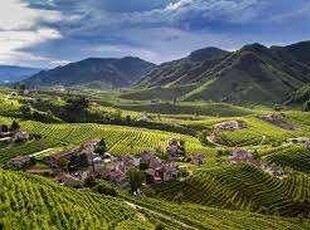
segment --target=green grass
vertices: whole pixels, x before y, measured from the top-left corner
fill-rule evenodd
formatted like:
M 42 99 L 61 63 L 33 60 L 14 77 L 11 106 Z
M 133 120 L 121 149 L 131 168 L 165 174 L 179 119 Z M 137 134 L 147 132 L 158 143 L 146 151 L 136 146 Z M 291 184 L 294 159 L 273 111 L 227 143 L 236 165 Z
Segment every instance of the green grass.
M 188 114 L 193 115 L 197 114 L 207 116 L 214 116 L 229 117 L 244 116 L 253 113 L 251 110 L 240 107 L 222 103 L 205 103 L 201 104 L 197 103 L 182 103 L 175 105 L 168 103 L 160 103 L 148 104 L 143 103 L 139 104 L 121 104 L 117 107 L 127 110 L 131 110 L 135 111 L 152 113 L 171 114 Z
M 292 131 L 288 131 L 280 128 L 276 126 L 260 120 L 256 118 L 249 117 L 249 118 L 243 120 L 247 123 L 247 128 L 239 130 L 233 131 L 229 131 L 220 133 L 219 137 L 220 137 L 222 143 L 229 146 L 244 146 L 264 144 L 280 145 L 283 141 L 284 143 L 288 138 L 297 136 L 297 133 Z
M 192 90 L 195 89 L 195 85 L 187 85 L 189 86 L 173 87 L 156 87 L 148 89 L 142 90 L 131 90 L 128 92 L 121 94 L 120 97 L 121 98 L 132 100 L 145 101 L 158 100 L 169 101 L 173 101 L 173 100 L 181 97 Z

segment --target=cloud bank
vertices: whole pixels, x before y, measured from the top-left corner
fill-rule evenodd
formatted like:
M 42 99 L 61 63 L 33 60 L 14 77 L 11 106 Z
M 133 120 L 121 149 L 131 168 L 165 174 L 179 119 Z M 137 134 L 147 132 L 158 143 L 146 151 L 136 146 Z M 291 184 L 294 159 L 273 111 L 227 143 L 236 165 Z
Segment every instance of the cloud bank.
M 0 12 L 0 63 L 50 67 L 63 63 L 79 60 L 90 56 L 103 57 L 118 57 L 130 55 L 137 56 L 156 63 L 167 61 L 186 55 L 193 50 L 209 46 L 217 46 L 221 48 L 232 50 L 238 48 L 246 43 L 259 42 L 266 44 L 284 44 L 310 38 L 310 28 L 307 24 L 310 20 L 310 3 L 305 0 L 296 0 L 293 5 L 287 0 L 171 0 L 129 0 L 123 1 L 103 0 L 2 0 Z

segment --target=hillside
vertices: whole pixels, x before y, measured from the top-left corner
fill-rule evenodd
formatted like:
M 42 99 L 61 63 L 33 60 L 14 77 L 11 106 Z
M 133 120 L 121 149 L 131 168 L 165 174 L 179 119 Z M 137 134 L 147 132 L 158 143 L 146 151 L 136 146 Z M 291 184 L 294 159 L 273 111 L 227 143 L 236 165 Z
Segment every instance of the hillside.
M 29 134 L 29 139 L 18 142 L 9 139 L 12 133 L 2 133 L 0 144 L 0 229 L 154 229 L 285 229 L 309 229 L 310 179 L 309 175 L 310 137 L 309 113 L 290 110 L 277 113 L 267 108 L 261 107 L 251 109 L 220 103 L 184 103 L 171 107 L 168 103 L 155 105 L 149 104 L 117 104 L 113 106 L 106 102 L 107 96 L 101 93 L 87 94 L 90 101 L 89 112 L 107 116 L 111 119 L 126 117 L 128 121 L 141 117 L 141 111 L 148 112 L 150 123 L 173 124 L 194 129 L 198 133 L 196 137 L 179 133 L 178 130 L 164 131 L 157 127 L 149 128 L 128 123 L 120 125 L 116 123 L 100 124 L 93 121 L 91 116 L 81 123 L 70 123 L 60 120 L 43 121 L 44 100 L 51 100 L 52 104 L 45 104 L 52 114 L 51 107 L 65 103 L 66 93 L 55 95 L 43 90 L 29 96 L 14 95 L 6 89 L 1 89 L 0 122 L 2 129 L 11 125 L 13 120 L 18 122 L 20 130 Z M 127 183 L 120 183 L 99 173 L 92 182 L 92 173 L 83 178 L 79 176 L 81 172 L 89 173 L 93 170 L 104 173 L 106 169 L 115 164 L 122 164 L 146 151 L 164 162 L 170 154 L 167 149 L 168 144 L 174 137 L 185 142 L 186 158 L 177 158 L 170 167 L 179 173 L 175 179 L 159 182 L 145 181 L 140 188 L 143 195 L 133 195 Z M 81 166 L 74 168 L 64 165 L 54 169 L 47 158 L 65 155 L 87 143 L 103 138 L 106 144 L 106 151 L 113 156 L 109 161 L 104 161 L 96 168 Z M 31 101 L 41 102 L 41 106 L 30 108 L 37 113 L 42 108 L 41 115 L 21 117 L 26 105 L 35 106 Z M 260 116 L 283 114 L 282 123 L 263 120 Z M 30 164 L 21 168 L 12 168 L 12 162 L 30 158 Z M 231 161 L 237 148 L 239 154 L 246 154 L 248 160 Z M 234 124 L 234 120 L 244 125 L 240 128 L 227 128 L 226 124 Z M 125 173 L 122 182 L 128 182 L 129 175 Z M 294 128 L 288 129 L 282 124 L 286 122 Z M 160 162 L 154 161 L 161 165 L 160 170 L 166 170 Z M 144 171 L 148 176 L 152 170 Z M 201 158 L 201 163 L 194 160 Z M 141 163 L 138 167 L 142 172 Z
M 239 229 L 258 229 L 281 229 L 285 226 L 286 229 L 301 229 L 309 223 L 309 221 L 299 221 L 298 219 L 275 217 L 270 217 L 247 212 L 231 212 L 219 209 L 205 207 L 192 205 L 180 205 L 148 199 L 137 202 L 128 198 L 130 200 L 125 201 L 121 198 L 114 198 L 107 196 L 103 196 L 87 191 L 81 191 L 64 187 L 43 178 L 27 175 L 26 174 L 0 170 L 0 180 L 1 184 L 0 193 L 1 206 L 0 207 L 0 229 L 120 229 L 158 229 L 154 226 L 161 226 L 161 229 L 208 229 L 212 228 Z M 2 214 L 4 210 L 5 215 Z
M 40 70 L 41 69 L 27 67 L 13 66 L 4 65 L 0 65 L 0 83 L 5 83 L 19 81 L 31 76 L 34 74 L 38 73 Z
M 119 59 L 113 58 L 91 58 L 83 60 L 79 62 L 73 63 L 50 70 L 41 72 L 21 82 L 31 86 L 50 86 L 54 85 L 75 86 L 83 86 L 91 88 L 101 88 L 122 87 L 129 86 L 139 80 L 148 70 L 154 66 L 154 65 L 138 58 L 129 57 Z
M 210 100 L 218 102 L 239 103 L 253 102 L 260 103 L 281 103 L 287 100 L 291 94 L 293 92 L 306 83 L 310 82 L 310 59 L 309 55 L 310 49 L 310 42 L 303 42 L 283 47 L 273 46 L 269 48 L 260 44 L 256 44 L 247 45 L 240 49 L 234 52 L 227 52 L 213 48 L 208 48 L 194 52 L 187 57 L 182 59 L 160 65 L 147 74 L 145 78 L 141 81 L 139 86 L 143 89 L 143 93 L 149 90 L 147 97 L 153 99 L 165 99 L 153 93 L 153 98 L 150 94 L 160 87 L 168 90 L 177 91 L 176 88 L 181 88 L 182 95 L 178 94 L 174 96 L 180 100 L 192 101 L 197 100 Z M 132 94 L 128 93 L 123 97 L 135 99 L 135 95 L 141 97 L 136 91 Z

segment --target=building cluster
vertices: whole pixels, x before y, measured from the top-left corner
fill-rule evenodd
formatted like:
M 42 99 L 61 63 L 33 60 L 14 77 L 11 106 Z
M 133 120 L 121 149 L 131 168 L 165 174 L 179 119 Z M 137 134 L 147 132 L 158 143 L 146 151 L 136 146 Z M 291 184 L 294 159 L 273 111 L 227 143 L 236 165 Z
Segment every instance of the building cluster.
M 287 144 L 295 144 L 304 145 L 309 151 L 310 149 L 310 138 L 308 137 L 298 137 L 294 138 L 290 138 L 287 140 Z
M 288 122 L 285 114 L 283 113 L 272 113 L 274 114 L 263 115 L 259 117 L 260 119 L 270 123 L 284 129 L 291 130 L 295 130 L 295 126 L 289 123 Z
M 214 130 L 218 132 L 227 131 L 233 131 L 242 129 L 246 128 L 246 123 L 242 121 L 234 120 L 232 121 L 228 121 L 217 124 L 214 126 Z
M 112 182 L 122 187 L 128 186 L 128 175 L 129 171 L 133 169 L 137 169 L 145 173 L 146 181 L 148 183 L 158 183 L 176 180 L 178 177 L 180 170 L 175 161 L 171 161 L 169 160 L 165 161 L 155 156 L 149 152 L 145 152 L 138 156 L 124 156 L 114 157 L 109 154 L 108 155 L 104 155 L 102 159 L 96 159 L 95 166 L 95 172 L 98 177 L 103 178 Z
M 233 164 L 245 163 L 256 167 L 259 168 L 270 175 L 281 179 L 286 177 L 286 175 L 283 169 L 279 166 L 274 163 L 265 163 L 256 158 L 249 152 L 245 150 L 238 148 L 234 148 L 230 156 L 228 157 L 228 161 Z
M 0 143 L 10 144 L 11 143 L 15 143 L 24 142 L 30 139 L 30 135 L 26 132 L 19 129 L 21 128 L 15 128 L 9 127 L 6 125 L 0 125 Z
M 33 162 L 31 158 L 32 157 L 26 156 L 17 156 L 13 158 L 6 164 L 6 166 L 7 168 L 16 170 L 20 170 L 31 166 Z
M 44 157 L 41 161 L 47 165 L 51 176 L 53 176 L 57 182 L 69 185 L 85 181 L 90 176 L 107 180 L 112 182 L 121 187 L 128 187 L 129 183 L 129 174 L 130 170 L 138 170 L 145 175 L 146 183 L 152 184 L 166 182 L 180 179 L 187 177 L 187 172 L 184 167 L 178 166 L 177 162 L 184 157 L 185 152 L 184 143 L 177 139 L 170 139 L 167 149 L 168 156 L 166 160 L 162 159 L 147 151 L 138 156 L 114 156 L 108 153 L 96 153 L 97 146 L 100 140 L 90 141 L 79 147 Z M 35 160 L 28 156 L 19 156 L 9 161 L 9 166 L 19 170 L 28 168 L 29 172 L 33 171 L 37 174 L 40 174 L 40 170 L 29 168 Z M 189 163 L 200 165 L 205 163 L 204 155 L 197 155 L 190 158 Z M 42 169 L 42 175 L 46 173 L 47 169 Z
M 180 157 L 184 157 L 186 156 L 185 143 L 181 140 L 177 138 L 173 138 L 171 139 L 170 139 L 167 147 L 166 150 L 170 159 L 172 160 L 174 159 L 176 160 L 180 158 Z

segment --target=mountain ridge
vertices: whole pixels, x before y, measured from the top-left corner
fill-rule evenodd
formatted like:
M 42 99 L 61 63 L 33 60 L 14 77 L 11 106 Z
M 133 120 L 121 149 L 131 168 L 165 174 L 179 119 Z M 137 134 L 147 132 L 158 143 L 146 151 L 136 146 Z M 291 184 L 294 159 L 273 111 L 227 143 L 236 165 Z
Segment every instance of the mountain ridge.
M 255 102 L 256 103 L 280 103 L 286 100 L 290 94 L 305 84 L 310 82 L 310 41 L 306 41 L 284 46 L 275 46 L 267 47 L 258 43 L 249 44 L 233 52 L 223 51 L 223 55 L 219 55 L 212 58 L 202 58 L 191 61 L 191 54 L 184 58 L 170 62 L 161 64 L 148 73 L 139 84 L 138 88 L 147 89 L 151 89 L 155 87 L 169 88 L 170 87 L 183 87 L 190 85 L 196 84 L 196 88 L 183 95 L 178 99 L 188 101 L 202 100 L 204 101 L 209 100 L 218 102 L 239 103 Z M 202 50 L 208 51 L 208 48 Z
M 21 66 L 7 65 L 0 65 L 0 83 L 5 83 L 19 81 L 31 76 L 32 75 L 41 71 L 41 69 L 32 67 Z
M 92 84 L 96 85 L 99 88 L 104 87 L 102 88 L 124 87 L 129 86 L 140 79 L 149 69 L 155 66 L 155 64 L 147 62 L 137 57 L 126 57 L 122 58 L 89 58 L 76 62 L 70 63 L 66 65 L 57 67 L 51 70 L 43 71 L 21 82 L 29 86 L 50 86 L 54 85 L 75 86 L 86 86 Z

